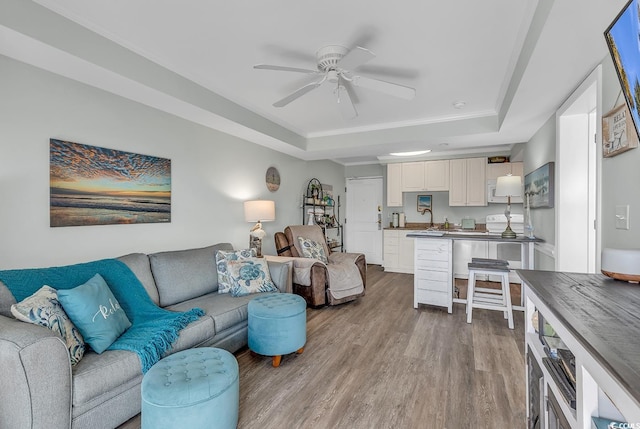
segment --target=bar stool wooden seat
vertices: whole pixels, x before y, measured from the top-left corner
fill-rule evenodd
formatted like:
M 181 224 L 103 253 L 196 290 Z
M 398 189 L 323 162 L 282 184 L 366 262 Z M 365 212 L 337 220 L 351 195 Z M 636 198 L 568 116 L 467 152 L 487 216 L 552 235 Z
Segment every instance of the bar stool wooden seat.
M 467 323 L 471 323 L 472 319 L 472 312 L 473 308 L 480 308 L 484 309 L 502 311 L 508 322 L 509 329 L 514 329 L 512 306 L 511 302 L 509 280 L 509 275 L 510 269 L 507 261 L 498 259 L 474 258 L 468 265 L 469 272 L 467 294 L 467 303 L 466 307 Z M 477 275 L 499 275 L 501 278 L 501 289 L 497 289 L 477 287 L 475 285 Z

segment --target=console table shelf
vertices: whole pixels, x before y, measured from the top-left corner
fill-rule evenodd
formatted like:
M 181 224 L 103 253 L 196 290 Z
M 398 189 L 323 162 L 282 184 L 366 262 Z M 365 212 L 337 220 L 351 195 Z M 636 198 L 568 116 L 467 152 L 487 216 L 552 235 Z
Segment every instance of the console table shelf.
M 602 417 L 630 423 L 640 423 L 640 314 L 640 286 L 614 280 L 599 274 L 583 274 L 525 270 L 517 270 L 524 283 L 526 315 L 525 321 L 526 331 L 525 335 L 528 369 L 527 374 L 531 374 L 531 360 L 542 368 L 543 398 L 549 398 L 549 391 L 559 404 L 560 413 L 570 428 L 588 429 L 592 427 L 592 417 Z M 560 385 L 541 361 L 547 356 L 532 320 L 535 311 L 548 322 L 568 349 L 575 357 L 576 379 L 576 405 L 574 411 L 562 396 Z M 528 399 L 536 388 L 537 380 L 527 380 Z M 549 418 L 544 408 L 541 413 L 542 418 Z M 527 408 L 529 417 L 531 413 L 531 403 Z

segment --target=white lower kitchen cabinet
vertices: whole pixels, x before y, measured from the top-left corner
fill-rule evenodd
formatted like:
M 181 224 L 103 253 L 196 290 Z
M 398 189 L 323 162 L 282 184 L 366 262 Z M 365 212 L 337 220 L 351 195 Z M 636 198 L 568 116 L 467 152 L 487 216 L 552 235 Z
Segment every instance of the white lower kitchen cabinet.
M 445 239 L 416 239 L 414 245 L 414 308 L 418 308 L 418 304 L 425 304 L 446 307 L 449 313 L 452 313 L 453 295 L 453 279 L 452 272 L 453 268 L 452 253 L 453 240 Z
M 414 239 L 406 235 L 417 232 L 413 230 L 384 230 L 384 269 L 388 272 L 394 272 L 412 274 L 414 273 Z

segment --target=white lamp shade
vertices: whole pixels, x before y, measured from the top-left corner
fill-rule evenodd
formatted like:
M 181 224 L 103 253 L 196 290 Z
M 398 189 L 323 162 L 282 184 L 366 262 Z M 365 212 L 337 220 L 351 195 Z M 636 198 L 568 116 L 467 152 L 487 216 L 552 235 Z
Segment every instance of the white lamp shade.
M 250 222 L 267 222 L 275 220 L 275 202 L 270 200 L 255 200 L 244 202 L 244 209 L 245 221 Z
M 516 176 L 509 175 L 498 177 L 495 192 L 495 196 L 520 196 L 522 193 L 522 189 L 521 176 Z

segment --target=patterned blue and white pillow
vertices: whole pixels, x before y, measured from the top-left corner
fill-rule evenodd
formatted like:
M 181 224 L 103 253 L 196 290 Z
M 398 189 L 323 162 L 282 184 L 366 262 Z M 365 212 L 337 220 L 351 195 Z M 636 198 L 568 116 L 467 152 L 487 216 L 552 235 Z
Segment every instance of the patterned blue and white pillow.
M 227 293 L 231 292 L 232 282 L 229 275 L 228 262 L 233 261 L 256 257 L 256 250 L 253 248 L 250 249 L 246 249 L 234 251 L 224 251 L 220 250 L 216 252 L 216 262 L 218 278 L 218 293 Z
M 74 324 L 73 324 L 64 310 L 58 299 L 57 291 L 46 285 L 22 301 L 11 306 L 11 312 L 18 320 L 43 326 L 48 328 L 62 337 L 69 351 L 71 365 L 74 366 L 81 360 L 85 352 L 85 343 L 81 334 Z
M 249 258 L 245 259 L 232 260 L 228 262 L 228 273 L 232 282 L 231 295 L 235 297 L 247 295 L 254 293 L 271 292 L 278 292 L 277 288 L 271 279 L 270 274 L 266 260 L 262 258 Z
M 303 256 L 306 258 L 311 258 L 318 259 L 322 262 L 326 264 L 328 263 L 328 259 L 322 244 L 317 242 L 313 240 L 302 237 L 297 237 L 303 252 Z

